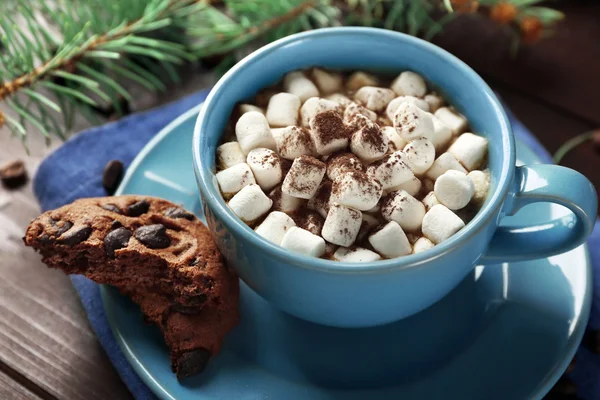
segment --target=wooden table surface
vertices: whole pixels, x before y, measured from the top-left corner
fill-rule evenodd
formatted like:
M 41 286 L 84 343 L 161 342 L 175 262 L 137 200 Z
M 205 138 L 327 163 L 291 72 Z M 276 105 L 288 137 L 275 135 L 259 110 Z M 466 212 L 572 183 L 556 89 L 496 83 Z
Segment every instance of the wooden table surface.
M 22 190 L 10 192 L 0 187 L 0 399 L 131 399 L 130 395 L 108 360 L 93 333 L 79 301 L 67 277 L 42 265 L 37 255 L 23 247 L 20 239 L 27 223 L 40 212 L 29 185 Z M 466 17 L 456 21 L 435 42 L 460 57 L 483 76 L 527 127 L 553 152 L 567 139 L 585 131 L 600 127 L 600 4 L 592 1 L 571 1 L 558 4 L 568 17 L 559 28 L 555 36 L 535 46 L 522 48 L 515 58 L 510 56 L 508 37 L 491 23 Z M 8 131 L 0 129 L 0 163 L 19 158 L 26 160 L 29 173 L 33 174 L 42 158 L 58 144 L 48 148 L 32 137 L 30 156 L 26 156 L 17 141 L 10 139 Z M 565 159 L 564 164 L 583 172 L 600 188 L 600 155 L 590 145 L 579 147 Z M 146 95 L 136 97 L 144 100 L 136 108 L 141 109 L 171 100 L 186 93 L 210 85 L 211 76 L 197 74 L 186 85 L 159 99 Z

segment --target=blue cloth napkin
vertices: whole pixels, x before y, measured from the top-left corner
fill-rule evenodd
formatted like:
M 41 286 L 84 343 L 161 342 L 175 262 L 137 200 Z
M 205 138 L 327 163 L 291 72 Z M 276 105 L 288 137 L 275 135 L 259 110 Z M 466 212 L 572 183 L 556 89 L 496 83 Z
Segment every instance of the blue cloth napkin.
M 126 167 L 147 142 L 164 127 L 178 116 L 204 100 L 209 91 L 202 91 L 179 101 L 157 109 L 127 117 L 117 122 L 94 128 L 76 135 L 43 161 L 34 179 L 34 191 L 43 211 L 61 206 L 81 197 L 92 197 L 105 195 L 102 185 L 102 171 L 108 161 L 114 159 L 122 160 Z M 99 286 L 86 278 L 79 276 L 71 276 L 72 282 L 78 293 L 93 328 L 108 356 L 123 380 L 135 398 L 139 400 L 156 398 L 136 374 L 123 355 L 109 327 L 100 297 Z M 572 374 L 578 389 L 579 396 L 586 400 L 600 400 L 600 356 L 594 355 L 582 347 L 578 350 L 576 367 Z M 536 139 L 513 115 L 508 113 L 515 135 L 534 150 L 546 162 L 552 162 L 550 155 Z M 589 326 L 593 329 L 600 329 L 600 274 L 594 273 L 594 298 Z M 593 234 L 589 241 L 591 254 L 595 270 L 600 268 L 600 224 L 597 223 Z

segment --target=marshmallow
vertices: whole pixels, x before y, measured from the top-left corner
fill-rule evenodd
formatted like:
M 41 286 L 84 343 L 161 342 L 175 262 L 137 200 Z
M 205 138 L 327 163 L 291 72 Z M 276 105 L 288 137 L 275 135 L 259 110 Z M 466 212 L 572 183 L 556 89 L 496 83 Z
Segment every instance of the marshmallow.
M 350 104 L 353 103 L 349 98 L 343 95 L 338 93 L 335 93 L 325 97 L 326 100 L 332 101 L 338 103 L 340 106 L 345 107 Z
M 309 199 L 314 196 L 326 172 L 326 165 L 322 162 L 311 156 L 303 155 L 295 159 L 289 171 L 284 180 L 282 187 L 282 192 L 294 197 L 305 199 Z
M 435 93 L 426 94 L 423 100 L 428 104 L 429 108 L 427 111 L 429 111 L 433 113 L 443 106 L 444 102 L 443 98 Z
M 422 203 L 424 204 L 427 211 L 429 210 L 436 205 L 441 204 L 439 200 L 437 198 L 434 192 L 435 191 L 431 191 L 422 199 Z
M 272 211 L 265 219 L 255 230 L 256 233 L 266 239 L 280 246 L 281 242 L 288 229 L 296 225 L 293 219 L 283 212 Z
M 443 205 L 436 205 L 427 212 L 424 217 L 422 223 L 422 231 L 425 236 L 434 243 L 438 244 L 447 239 L 464 227 L 464 222 L 453 212 Z
M 300 109 L 301 120 L 302 126 L 309 126 L 311 119 L 318 114 L 322 112 L 333 110 L 340 110 L 340 105 L 333 101 L 321 98 L 316 97 L 312 97 L 305 102 Z
M 273 209 L 279 211 L 290 213 L 295 211 L 301 207 L 304 204 L 305 200 L 291 196 L 287 194 L 282 192 L 280 185 L 270 192 L 269 196 L 273 202 Z
M 327 162 L 327 175 L 330 180 L 335 180 L 342 172 L 347 171 L 360 171 L 364 173 L 365 169 L 362 163 L 358 157 L 351 153 L 340 153 L 332 156 Z
M 433 125 L 433 132 L 425 136 L 434 144 L 436 151 L 440 151 L 441 149 L 445 148 L 452 138 L 453 137 L 451 129 L 434 115 L 432 115 Z
M 320 235 L 324 225 L 324 218 L 318 213 L 314 211 L 304 210 L 303 209 L 302 213 L 296 215 L 296 222 L 299 227 L 308 231 L 316 235 Z
M 422 219 L 425 214 L 425 208 L 423 204 L 404 190 L 389 193 L 382 201 L 381 208 L 381 213 L 385 220 L 397 222 L 404 230 L 411 231 L 418 230 L 421 226 Z
M 367 174 L 381 183 L 384 190 L 387 190 L 398 186 L 412 179 L 414 175 L 408 164 L 404 160 L 405 155 L 401 151 L 397 151 L 373 163 L 367 167 Z
M 311 73 L 312 78 L 316 84 L 319 90 L 323 94 L 328 94 L 341 91 L 343 84 L 343 77 L 338 73 L 327 72 L 321 69 L 314 68 Z
M 447 151 L 455 156 L 456 159 L 468 170 L 473 170 L 479 167 L 483 162 L 487 154 L 488 142 L 486 138 L 470 133 L 462 133 L 448 149 Z
M 387 153 L 388 147 L 388 138 L 383 133 L 377 124 L 370 122 L 353 133 L 350 140 L 350 147 L 353 153 L 359 157 L 362 161 L 369 162 L 382 158 Z
M 346 83 L 346 88 L 350 91 L 356 91 L 365 86 L 377 86 L 378 82 L 377 78 L 375 76 L 362 72 L 355 72 L 351 74 Z
M 422 97 L 427 93 L 427 88 L 425 80 L 418 74 L 414 72 L 410 71 L 404 71 L 393 81 L 391 85 L 391 89 L 398 95 L 406 95 L 418 97 Z
M 390 89 L 383 88 L 371 86 L 363 86 L 354 94 L 354 99 L 359 101 L 367 108 L 373 111 L 377 112 L 381 111 L 393 100 L 395 96 L 394 92 Z
M 333 182 L 331 194 L 330 203 L 338 203 L 345 206 L 354 208 L 358 210 L 368 210 L 376 206 L 382 194 L 382 185 L 376 180 L 370 178 L 366 173 L 358 171 L 346 171 L 338 176 Z
M 262 189 L 266 191 L 271 189 L 280 183 L 282 179 L 282 171 L 280 159 L 276 152 L 265 148 L 259 148 L 249 151 L 247 158 L 247 163 L 251 169 L 256 181 Z
M 398 133 L 395 128 L 389 126 L 385 126 L 382 130 L 383 134 L 388 138 L 388 151 L 392 151 L 392 152 L 396 151 L 401 150 L 405 147 L 407 143 Z
M 428 112 L 430 111 L 429 104 L 425 100 L 412 96 L 399 96 L 390 101 L 386 109 L 386 114 L 390 121 L 393 121 L 396 112 L 399 106 L 403 103 L 407 102 L 411 102 L 415 105 L 423 110 Z
M 369 242 L 374 249 L 381 255 L 387 258 L 394 258 L 406 255 L 411 254 L 412 248 L 406 235 L 399 224 L 395 221 L 391 221 L 369 236 Z
M 479 205 L 483 203 L 486 199 L 489 187 L 489 171 L 474 170 L 468 173 L 468 177 L 473 181 L 474 187 L 474 194 L 472 198 L 473 202 Z
M 238 120 L 235 127 L 236 138 L 244 154 L 247 155 L 252 149 L 262 147 L 274 150 L 276 149 L 276 145 L 271 133 L 267 119 L 263 114 L 255 111 L 244 113 Z
M 470 201 L 474 193 L 474 182 L 463 172 L 452 170 L 448 170 L 435 181 L 434 192 L 437 199 L 444 205 L 451 210 L 458 210 L 466 206 Z
M 467 129 L 468 123 L 467 119 L 461 114 L 454 112 L 448 107 L 443 107 L 435 111 L 434 115 L 450 128 L 453 134 L 456 135 L 463 133 Z
M 370 250 L 358 247 L 347 248 L 345 247 L 339 247 L 333 255 L 333 259 L 342 262 L 354 263 L 358 263 L 371 262 L 381 260 L 381 256 L 378 254 Z
M 311 137 L 316 149 L 317 153 L 321 155 L 328 155 L 332 153 L 346 149 L 349 143 L 348 130 L 343 121 L 340 115 L 337 111 L 330 110 L 318 114 L 310 120 L 310 131 Z
M 436 159 L 433 164 L 426 173 L 427 177 L 435 181 L 438 177 L 444 173 L 449 170 L 455 170 L 467 173 L 463 166 L 459 163 L 453 155 L 447 152 L 445 152 Z
M 416 177 L 412 176 L 414 177 L 412 179 L 389 190 L 390 191 L 404 190 L 409 194 L 414 197 L 416 197 L 420 192 L 422 185 L 421 180 L 420 180 Z
M 377 119 L 377 114 L 374 112 L 360 105 L 353 102 L 353 103 L 347 105 L 344 111 L 344 122 L 349 125 L 352 125 L 356 130 L 363 126 L 367 122 L 364 117 L 369 120 L 375 122 Z
M 341 246 L 347 247 L 352 245 L 356 239 L 362 223 L 362 214 L 360 211 L 337 204 L 331 204 L 322 231 L 322 237 L 329 242 Z
M 268 212 L 272 205 L 272 201 L 262 190 L 257 184 L 249 184 L 241 189 L 228 203 L 230 209 L 242 220 L 247 223 L 250 223 L 256 220 L 267 212 Z
M 295 126 L 290 126 L 283 128 L 276 128 L 271 130 L 279 155 L 284 159 L 293 160 L 303 154 L 312 155 L 316 153 L 310 134 L 307 129 Z
M 326 244 L 323 238 L 303 229 L 296 227 L 290 227 L 281 242 L 281 247 L 307 256 L 320 257 L 325 253 L 326 248 Z
M 301 104 L 300 98 L 298 96 L 284 92 L 276 94 L 270 98 L 266 113 L 266 117 L 270 126 L 273 127 L 283 127 L 297 125 L 298 118 L 298 114 Z
M 217 157 L 217 165 L 219 169 L 226 169 L 235 165 L 238 164 L 244 163 L 246 159 L 245 155 L 244 155 L 238 142 L 232 141 L 234 142 L 228 142 L 218 146 L 216 151 Z
M 366 213 L 372 214 L 376 215 L 380 213 L 380 209 L 381 209 L 379 202 L 377 205 L 370 209 L 363 212 L 363 214 Z
M 307 206 L 308 208 L 317 212 L 324 218 L 326 217 L 329 210 L 329 206 L 332 189 L 332 181 L 324 179 L 319 186 L 314 196 L 309 199 Z
M 432 166 L 435 160 L 435 149 L 433 143 L 426 138 L 418 138 L 409 142 L 406 146 L 403 151 L 405 155 L 405 160 L 415 175 L 422 175 Z
M 287 74 L 284 78 L 283 83 L 285 91 L 294 95 L 300 98 L 301 102 L 304 102 L 310 98 L 319 96 L 319 91 L 313 82 L 305 76 L 302 72 L 298 71 L 294 71 Z
M 424 251 L 434 247 L 436 245 L 435 244 L 425 237 L 421 237 L 414 243 L 413 248 L 413 253 L 416 254 Z
M 261 108 L 255 105 L 249 104 L 240 104 L 239 106 L 239 110 L 240 114 L 244 114 L 251 111 L 258 112 L 265 115 L 265 111 Z
M 245 163 L 240 163 L 221 171 L 216 174 L 217 181 L 222 194 L 226 198 L 238 192 L 247 185 L 256 183 L 253 173 L 249 165 Z
M 419 137 L 425 137 L 434 131 L 432 115 L 427 112 L 422 110 L 414 104 L 410 102 L 404 102 L 398 108 L 393 119 L 393 124 L 399 134 L 406 142 Z
M 356 241 L 359 242 L 361 241 L 375 229 L 380 224 L 379 219 L 369 214 L 363 213 L 362 216 L 362 221 Z

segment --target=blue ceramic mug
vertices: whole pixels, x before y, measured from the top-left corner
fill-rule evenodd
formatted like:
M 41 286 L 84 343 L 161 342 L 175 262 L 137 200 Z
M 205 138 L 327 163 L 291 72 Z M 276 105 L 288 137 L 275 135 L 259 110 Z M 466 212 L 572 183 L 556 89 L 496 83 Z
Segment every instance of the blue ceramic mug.
M 449 53 L 429 43 L 400 33 L 370 28 L 332 28 L 312 31 L 291 36 L 268 45 L 248 56 L 223 76 L 210 93 L 198 117 L 193 140 L 194 167 L 207 221 L 219 248 L 229 263 L 253 290 L 277 307 L 297 317 L 317 323 L 340 327 L 366 327 L 392 322 L 423 310 L 449 293 L 476 265 L 540 258 L 564 252 L 582 244 L 591 233 L 597 209 L 597 197 L 592 184 L 579 172 L 553 165 L 515 166 L 515 143 L 507 117 L 493 92 L 473 70 Z M 356 264 L 313 258 L 290 252 L 260 237 L 229 210 L 219 191 L 215 176 L 215 152 L 236 103 L 252 98 L 259 90 L 280 80 L 288 72 L 315 66 L 335 69 L 398 72 L 412 70 L 424 76 L 469 120 L 473 131 L 489 139 L 489 165 L 491 172 L 491 185 L 487 200 L 475 218 L 450 239 L 425 252 L 390 260 Z M 564 205 L 572 211 L 568 216 L 536 226 L 498 227 L 504 216 L 513 214 L 525 205 L 536 202 L 550 202 Z

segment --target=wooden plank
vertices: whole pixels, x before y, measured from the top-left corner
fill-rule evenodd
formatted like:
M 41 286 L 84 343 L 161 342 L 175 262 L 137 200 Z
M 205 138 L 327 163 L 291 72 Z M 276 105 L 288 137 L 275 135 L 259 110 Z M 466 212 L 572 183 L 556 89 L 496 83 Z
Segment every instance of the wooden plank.
M 32 400 L 43 399 L 43 397 L 40 397 L 33 392 L 29 390 L 25 387 L 21 385 L 8 375 L 1 371 L 0 372 L 0 398 L 7 400 Z

